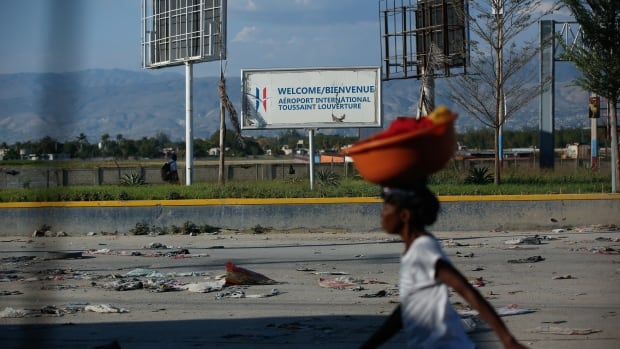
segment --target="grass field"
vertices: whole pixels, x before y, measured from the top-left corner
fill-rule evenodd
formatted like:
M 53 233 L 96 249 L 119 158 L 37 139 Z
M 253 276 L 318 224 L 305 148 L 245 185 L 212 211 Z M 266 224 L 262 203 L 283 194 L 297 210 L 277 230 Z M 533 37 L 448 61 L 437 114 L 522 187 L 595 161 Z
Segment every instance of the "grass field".
M 221 185 L 217 183 L 198 183 L 190 186 L 163 184 L 142 184 L 138 178 L 130 178 L 122 185 L 78 186 L 37 189 L 9 189 L 0 191 L 0 202 L 37 202 L 82 201 L 139 200 L 169 200 L 231 198 L 310 198 L 333 197 L 376 197 L 379 192 L 378 186 L 367 182 L 358 177 L 341 178 L 329 171 L 321 171 L 316 174 L 312 191 L 308 178 L 292 177 L 285 180 L 259 181 L 232 181 Z M 429 178 L 429 186 L 438 195 L 509 195 L 609 193 L 611 189 L 611 176 L 609 171 L 596 172 L 586 168 L 563 168 L 550 171 L 530 168 L 507 168 L 503 171 L 500 185 L 493 184 L 493 174 L 485 167 L 467 171 L 449 167 Z

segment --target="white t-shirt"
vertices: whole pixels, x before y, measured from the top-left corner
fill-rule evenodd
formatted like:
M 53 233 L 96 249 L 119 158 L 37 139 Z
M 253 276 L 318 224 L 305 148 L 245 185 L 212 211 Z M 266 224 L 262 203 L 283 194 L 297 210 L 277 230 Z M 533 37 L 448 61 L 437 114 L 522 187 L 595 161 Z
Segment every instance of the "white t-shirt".
M 435 278 L 435 263 L 440 259 L 449 261 L 435 237 L 423 235 L 415 239 L 406 253 L 401 257 L 400 270 L 400 291 L 401 313 L 403 328 L 406 334 L 408 348 L 459 349 L 476 348 L 466 333 L 458 314 L 450 304 L 448 287 Z

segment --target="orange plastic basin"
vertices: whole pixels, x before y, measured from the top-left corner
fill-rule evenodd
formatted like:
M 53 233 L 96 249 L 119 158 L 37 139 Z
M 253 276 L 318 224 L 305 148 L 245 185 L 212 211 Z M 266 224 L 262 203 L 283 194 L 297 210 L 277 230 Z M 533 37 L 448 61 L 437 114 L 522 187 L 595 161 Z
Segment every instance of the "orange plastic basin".
M 454 154 L 456 146 L 456 139 L 454 125 L 457 116 L 454 112 L 451 117 L 445 119 L 438 123 L 434 123 L 426 128 L 413 130 L 386 137 L 382 137 L 381 133 L 356 143 L 345 151 L 345 154 L 351 156 L 358 171 L 365 180 L 384 186 L 404 187 L 418 179 L 425 177 L 442 169 Z

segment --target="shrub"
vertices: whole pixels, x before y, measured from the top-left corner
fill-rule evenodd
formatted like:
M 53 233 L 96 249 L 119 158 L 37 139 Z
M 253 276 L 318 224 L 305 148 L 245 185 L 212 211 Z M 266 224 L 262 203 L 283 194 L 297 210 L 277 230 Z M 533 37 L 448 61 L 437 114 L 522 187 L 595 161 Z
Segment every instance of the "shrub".
M 142 185 L 145 183 L 142 174 L 139 173 L 135 171 L 131 171 L 131 172 L 123 174 L 121 178 L 120 179 L 120 184 L 122 185 L 131 186 L 135 186 Z
M 336 187 L 338 186 L 340 181 L 340 177 L 334 172 L 332 170 L 325 169 L 317 171 L 317 177 L 319 184 Z
M 494 179 L 493 175 L 489 173 L 489 169 L 486 167 L 472 167 L 469 169 L 469 173 L 464 182 L 467 184 L 484 184 L 493 183 Z

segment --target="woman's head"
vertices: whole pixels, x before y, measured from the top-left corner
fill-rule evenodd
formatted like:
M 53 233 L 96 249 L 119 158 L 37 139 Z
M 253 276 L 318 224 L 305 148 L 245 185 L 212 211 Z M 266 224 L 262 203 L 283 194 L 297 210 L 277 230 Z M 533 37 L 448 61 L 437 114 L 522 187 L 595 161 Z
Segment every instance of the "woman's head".
M 436 221 L 440 205 L 437 198 L 426 185 L 426 180 L 417 183 L 407 188 L 403 188 L 383 187 L 381 195 L 384 201 L 384 205 L 381 216 L 383 228 L 389 233 L 397 234 L 406 223 L 412 228 L 420 230 L 424 230 L 426 226 L 432 225 Z

